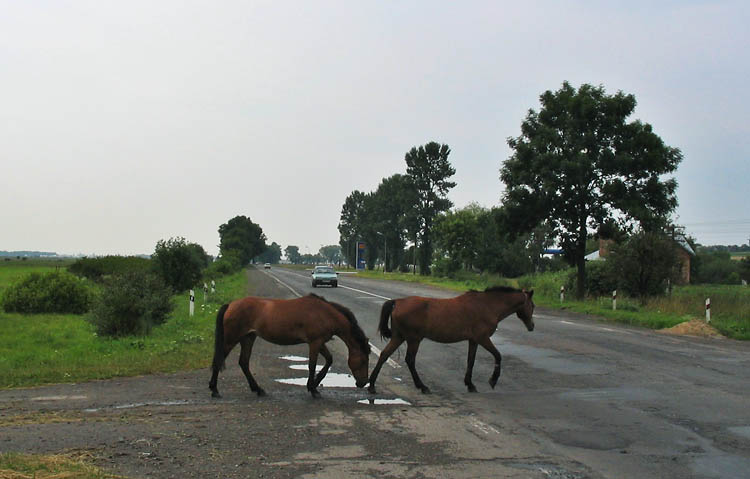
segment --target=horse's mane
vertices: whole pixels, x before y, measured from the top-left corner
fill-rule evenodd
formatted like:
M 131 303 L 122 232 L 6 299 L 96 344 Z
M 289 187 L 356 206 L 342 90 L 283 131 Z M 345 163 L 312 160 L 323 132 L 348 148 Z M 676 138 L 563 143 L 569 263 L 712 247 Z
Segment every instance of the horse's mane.
M 498 292 L 507 293 L 513 293 L 522 292 L 522 290 L 506 286 L 490 286 L 492 287 L 487 287 L 484 291 L 470 290 L 467 292 L 474 293 L 481 293 L 479 292 L 490 293 Z
M 329 301 L 322 297 L 312 293 L 308 295 L 326 303 L 332 306 L 346 317 L 351 326 L 352 336 L 366 354 L 370 354 L 371 348 L 367 337 L 359 325 L 353 312 L 341 304 Z

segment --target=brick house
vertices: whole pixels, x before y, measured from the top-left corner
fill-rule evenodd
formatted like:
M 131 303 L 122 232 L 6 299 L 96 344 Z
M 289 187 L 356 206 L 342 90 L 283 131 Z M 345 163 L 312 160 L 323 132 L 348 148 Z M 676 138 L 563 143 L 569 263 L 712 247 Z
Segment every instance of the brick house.
M 676 283 L 682 285 L 690 283 L 690 274 L 691 260 L 696 254 L 695 252 L 682 234 L 676 234 L 674 238 L 679 247 L 677 250 L 679 269 L 679 275 Z M 608 255 L 614 241 L 610 240 L 599 239 L 599 249 L 590 254 L 585 257 L 587 261 L 605 260 Z

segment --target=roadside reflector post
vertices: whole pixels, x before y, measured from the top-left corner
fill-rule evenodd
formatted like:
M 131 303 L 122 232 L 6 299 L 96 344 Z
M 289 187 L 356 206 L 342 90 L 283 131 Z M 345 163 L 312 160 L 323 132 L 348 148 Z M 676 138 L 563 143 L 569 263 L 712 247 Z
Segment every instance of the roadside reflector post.
M 208 285 L 204 282 L 203 286 L 204 298 L 203 302 L 206 303 L 208 289 Z
M 563 284 L 560 289 L 560 301 L 561 303 L 565 301 L 564 300 L 565 287 Z
M 706 316 L 706 322 L 709 323 L 710 323 L 711 319 L 710 314 L 710 298 L 707 298 L 705 302 Z
M 191 289 L 189 293 L 189 316 L 194 316 L 194 303 L 195 299 L 194 294 L 194 290 Z
M 612 293 L 612 309 L 614 310 L 618 309 L 616 308 L 617 298 L 617 290 L 614 290 Z
M 216 286 L 214 279 L 213 281 L 212 279 L 211 284 L 211 293 L 215 293 L 216 289 L 215 290 Z

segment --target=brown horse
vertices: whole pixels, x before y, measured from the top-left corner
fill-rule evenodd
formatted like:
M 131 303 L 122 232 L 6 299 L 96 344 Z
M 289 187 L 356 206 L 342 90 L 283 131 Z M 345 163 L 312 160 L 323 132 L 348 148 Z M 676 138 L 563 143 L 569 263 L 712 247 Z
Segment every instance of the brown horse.
M 416 387 L 424 393 L 431 392 L 422 382 L 415 368 L 415 360 L 420 343 L 424 338 L 443 343 L 451 343 L 468 340 L 469 344 L 467 366 L 464 382 L 470 392 L 477 392 L 471 378 L 478 344 L 495 356 L 495 369 L 488 383 L 494 388 L 500 375 L 502 357 L 490 339 L 500 321 L 515 312 L 530 332 L 535 328 L 532 317 L 535 305 L 532 300 L 533 292 L 505 287 L 490 287 L 483 292 L 471 291 L 452 299 L 441 299 L 412 296 L 388 301 L 383 304 L 378 328 L 382 338 L 392 338 L 383 350 L 369 378 L 369 392 L 375 393 L 375 381 L 384 362 L 403 342 L 407 342 L 406 361 Z M 387 325 L 390 317 L 391 328 Z
M 309 344 L 309 374 L 307 388 L 314 398 L 320 396 L 317 387 L 326 375 L 332 363 L 332 356 L 325 344 L 335 335 L 343 340 L 349 351 L 348 364 L 356 381 L 357 387 L 365 387 L 367 380 L 370 346 L 368 340 L 352 312 L 345 307 L 316 295 L 311 295 L 291 300 L 283 300 L 248 297 L 224 305 L 218 310 L 215 332 L 215 344 L 211 378 L 209 386 L 213 397 L 221 397 L 217 388 L 218 375 L 225 365 L 225 358 L 239 341 L 241 347 L 239 365 L 246 377 L 251 390 L 261 396 L 265 395 L 265 391 L 259 387 L 249 369 L 249 362 L 254 342 L 258 336 L 270 342 L 281 345 Z M 318 354 L 322 355 L 326 362 L 321 371 L 315 374 Z

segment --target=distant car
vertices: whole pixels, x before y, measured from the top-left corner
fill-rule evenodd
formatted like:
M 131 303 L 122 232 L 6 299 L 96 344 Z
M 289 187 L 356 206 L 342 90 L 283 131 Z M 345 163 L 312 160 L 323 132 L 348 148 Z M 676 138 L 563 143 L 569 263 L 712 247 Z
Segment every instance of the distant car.
M 264 265 L 264 269 L 270 269 L 271 267 L 270 263 L 265 263 Z
M 328 266 L 317 266 L 313 269 L 312 276 L 312 287 L 314 288 L 320 285 L 326 284 L 336 288 L 338 283 L 337 278 L 337 274 L 332 267 Z

